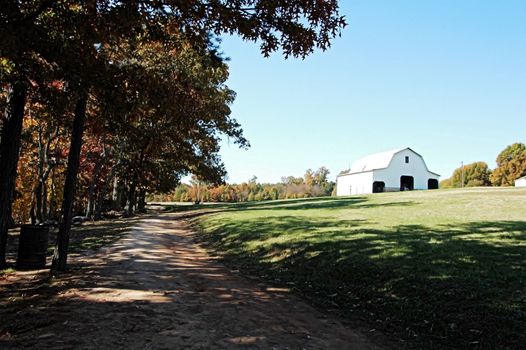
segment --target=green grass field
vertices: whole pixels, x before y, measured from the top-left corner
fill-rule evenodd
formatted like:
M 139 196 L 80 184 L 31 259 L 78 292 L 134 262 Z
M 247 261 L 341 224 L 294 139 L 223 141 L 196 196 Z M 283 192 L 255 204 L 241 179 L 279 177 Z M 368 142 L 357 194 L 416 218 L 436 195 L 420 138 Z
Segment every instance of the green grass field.
M 198 217 L 195 221 L 201 232 L 200 237 L 222 255 L 229 264 L 234 264 L 249 273 L 256 273 L 279 284 L 288 285 L 314 302 L 328 307 L 353 320 L 364 320 L 371 329 L 380 330 L 404 347 L 439 348 L 523 348 L 526 343 L 526 189 L 504 188 L 469 189 L 390 193 L 340 198 L 321 198 L 219 206 L 213 207 L 223 211 Z

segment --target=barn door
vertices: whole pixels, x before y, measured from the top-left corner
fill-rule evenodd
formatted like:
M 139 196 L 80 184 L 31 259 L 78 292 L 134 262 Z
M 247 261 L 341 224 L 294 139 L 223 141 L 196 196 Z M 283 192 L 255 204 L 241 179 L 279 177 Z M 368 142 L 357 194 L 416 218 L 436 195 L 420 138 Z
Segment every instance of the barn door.
M 373 187 L 372 192 L 375 193 L 380 193 L 385 191 L 385 183 L 381 181 L 376 181 L 374 182 L 373 183 Z
M 404 191 L 413 190 L 414 188 L 414 178 L 411 176 L 401 176 L 400 181 L 400 191 Z
M 439 183 L 437 179 L 428 179 L 428 189 L 438 189 L 439 187 Z

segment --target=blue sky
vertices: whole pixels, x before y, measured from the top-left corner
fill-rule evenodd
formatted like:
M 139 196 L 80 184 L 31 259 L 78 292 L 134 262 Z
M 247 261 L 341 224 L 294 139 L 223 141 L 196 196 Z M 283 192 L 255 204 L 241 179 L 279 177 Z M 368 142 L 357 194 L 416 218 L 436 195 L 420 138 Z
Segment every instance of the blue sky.
M 225 140 L 221 153 L 229 174 L 228 182 L 243 182 L 256 175 L 261 182 L 277 182 L 284 175 L 302 176 L 306 169 L 324 166 L 330 169 L 332 179 L 356 159 L 371 153 L 408 146 L 423 155 L 430 170 L 447 178 L 461 162 L 485 161 L 493 168 L 498 153 L 506 146 L 514 142 L 526 142 L 526 1 L 437 1 L 413 1 L 340 1 L 341 10 L 350 24 L 327 52 L 317 52 L 305 59 L 284 59 L 279 53 L 267 58 L 262 57 L 256 44 L 241 41 L 238 37 L 225 37 L 222 46 L 225 56 L 231 57 L 229 87 L 236 91 L 237 97 L 232 109 L 232 116 L 240 122 L 252 146 L 249 150 L 242 150 Z

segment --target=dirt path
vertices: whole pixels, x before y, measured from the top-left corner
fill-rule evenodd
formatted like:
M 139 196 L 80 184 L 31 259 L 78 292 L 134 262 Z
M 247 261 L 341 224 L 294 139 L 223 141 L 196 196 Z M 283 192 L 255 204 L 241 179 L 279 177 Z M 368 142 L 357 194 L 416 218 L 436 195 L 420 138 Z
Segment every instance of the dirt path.
M 244 277 L 220 264 L 193 242 L 192 233 L 175 213 L 144 218 L 129 235 L 93 256 L 72 261 L 72 265 L 79 267 L 52 284 L 53 293 L 27 295 L 23 309 L 13 309 L 0 324 L 7 329 L 0 338 L 0 348 L 34 347 L 39 348 L 73 348 L 194 349 L 248 348 L 253 349 L 378 349 L 366 337 L 344 325 L 337 319 L 319 312 L 291 294 L 285 289 L 276 289 Z

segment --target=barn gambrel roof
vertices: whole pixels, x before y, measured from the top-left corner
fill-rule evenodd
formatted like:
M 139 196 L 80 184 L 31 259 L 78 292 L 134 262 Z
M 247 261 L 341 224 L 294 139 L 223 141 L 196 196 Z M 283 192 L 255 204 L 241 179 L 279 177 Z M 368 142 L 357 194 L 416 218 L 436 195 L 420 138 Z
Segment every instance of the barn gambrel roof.
M 357 160 L 353 163 L 349 173 L 356 173 L 363 172 L 380 169 L 387 168 L 392 159 L 395 154 L 407 148 L 402 148 L 383 152 L 372 154 L 365 157 Z
M 378 153 L 372 154 L 358 160 L 353 163 L 349 172 L 340 175 L 342 176 L 359 173 L 371 171 L 380 169 L 384 169 L 388 167 L 394 155 L 404 150 L 409 150 L 415 154 L 422 158 L 422 156 L 410 148 L 406 147 L 404 148 L 400 148 Z M 430 171 L 428 168 L 428 172 L 432 173 L 440 177 L 440 175 Z

